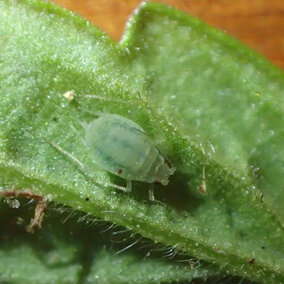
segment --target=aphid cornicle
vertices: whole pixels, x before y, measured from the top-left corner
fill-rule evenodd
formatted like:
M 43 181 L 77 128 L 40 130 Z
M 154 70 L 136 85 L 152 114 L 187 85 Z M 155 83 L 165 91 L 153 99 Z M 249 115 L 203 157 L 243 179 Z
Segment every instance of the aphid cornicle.
M 103 169 L 129 181 L 127 189 L 131 190 L 131 180 L 140 181 L 150 183 L 157 182 L 164 185 L 168 184 L 170 175 L 174 173 L 175 169 L 161 153 L 155 144 L 140 126 L 134 122 L 126 118 L 116 114 L 100 114 L 100 116 L 89 123 L 84 125 L 85 133 L 85 143 L 88 148 L 89 154 L 96 164 Z

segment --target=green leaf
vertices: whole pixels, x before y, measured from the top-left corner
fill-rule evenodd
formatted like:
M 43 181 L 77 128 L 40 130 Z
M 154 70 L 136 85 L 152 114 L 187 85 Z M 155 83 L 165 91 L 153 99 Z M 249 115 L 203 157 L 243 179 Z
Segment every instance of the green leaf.
M 283 73 L 231 38 L 180 12 L 159 4 L 148 3 L 140 7 L 130 22 L 121 44 L 114 43 L 104 34 L 79 17 L 52 5 L 37 1 L 5 1 L 0 2 L 1 23 L 0 28 L 0 84 L 1 108 L 0 151 L 0 180 L 2 188 L 30 188 L 54 201 L 122 226 L 156 242 L 160 242 L 184 253 L 217 265 L 221 274 L 231 274 L 266 283 L 279 283 L 284 281 L 283 210 L 283 148 L 281 144 L 283 136 Z M 167 187 L 155 186 L 156 199 L 163 201 L 164 205 L 147 203 L 147 184 L 134 183 L 134 194 L 126 194 L 108 186 L 109 182 L 124 185 L 123 181 L 98 168 L 88 156 L 87 149 L 81 142 L 84 132 L 80 123 L 91 121 L 98 112 L 116 113 L 129 118 L 143 127 L 169 158 L 177 170 Z M 207 194 L 202 196 L 196 188 L 202 183 L 202 170 L 206 173 Z M 73 89 L 77 97 L 70 103 L 62 94 Z M 84 164 L 84 170 L 65 153 L 70 153 Z M 106 99 L 87 98 L 84 94 L 96 94 Z M 101 271 L 102 278 L 108 280 L 108 272 Z M 58 145 L 63 151 L 53 148 L 52 143 Z M 204 278 L 202 271 L 198 271 L 198 277 Z M 153 271 L 159 274 L 159 264 Z
M 284 212 L 283 208 L 284 200 L 283 181 L 280 177 L 284 169 L 284 155 L 282 146 L 284 119 L 283 115 L 284 103 L 283 91 L 284 87 L 284 77 L 282 72 L 244 46 L 220 32 L 212 29 L 196 20 L 163 6 L 157 5 L 152 3 L 140 11 L 131 21 L 130 28 L 124 37 L 124 46 L 128 47 L 134 56 L 133 65 L 138 67 L 142 66 L 146 67 L 145 75 L 146 79 L 145 88 L 151 104 L 171 115 L 175 119 L 175 123 L 197 143 L 201 143 L 205 151 L 214 159 L 236 175 L 257 187 L 264 193 L 264 200 L 284 224 Z M 139 47 L 139 52 L 134 51 Z M 165 85 L 165 81 L 171 82 Z M 151 13 L 154 8 L 155 14 Z
M 0 215 L 1 219 L 0 223 L 2 232 L 0 236 L 1 245 L 0 252 L 0 281 L 8 281 L 4 283 L 97 283 L 146 283 L 157 283 L 177 281 L 185 281 L 201 277 L 205 278 L 217 272 L 212 265 L 209 269 L 203 263 L 196 263 L 195 267 L 190 269 L 186 261 L 172 263 L 168 260 L 159 258 L 157 254 L 146 257 L 145 250 L 131 249 L 121 255 L 116 253 L 124 248 L 127 242 L 134 242 L 127 233 L 121 233 L 118 228 L 109 230 L 110 226 L 105 224 L 94 226 L 96 221 L 83 214 L 77 214 L 76 218 L 71 216 L 66 208 L 53 207 L 46 218 L 42 229 L 35 236 L 25 233 L 25 224 L 31 215 L 26 206 L 16 210 L 9 208 L 1 201 Z M 77 223 L 78 217 L 81 222 Z M 149 240 L 146 244 L 150 244 Z

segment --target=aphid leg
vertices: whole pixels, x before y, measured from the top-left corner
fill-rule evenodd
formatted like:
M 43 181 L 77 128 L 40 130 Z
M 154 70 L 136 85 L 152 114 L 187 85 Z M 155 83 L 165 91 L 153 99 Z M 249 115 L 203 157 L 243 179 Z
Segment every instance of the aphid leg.
M 107 186 L 115 188 L 127 193 L 131 192 L 131 190 L 129 191 L 130 190 L 126 187 L 121 186 L 111 183 L 106 182 L 104 183 L 96 181 L 95 181 L 96 183 L 103 186 Z
M 148 195 L 149 199 L 151 202 L 155 202 L 156 200 L 154 196 L 154 186 L 152 183 L 149 188 Z
M 57 150 L 57 151 L 66 156 L 74 162 L 79 165 L 81 169 L 85 169 L 85 168 L 84 164 L 80 161 L 74 156 L 70 153 L 66 151 L 54 142 L 52 141 L 48 141 L 49 144 Z
M 202 181 L 201 185 L 198 186 L 198 189 L 203 195 L 207 193 L 206 179 L 205 172 L 205 166 L 203 166 L 202 173 Z
M 154 184 L 151 184 L 149 188 L 148 195 L 149 201 L 155 203 L 163 205 L 165 205 L 164 203 L 156 199 L 154 195 Z
M 132 190 L 132 181 L 131 180 L 127 180 L 126 192 L 131 192 Z
M 63 155 L 68 157 L 71 161 L 79 166 L 80 170 L 84 172 L 84 173 L 89 172 L 87 167 L 78 159 L 73 155 L 62 148 L 54 142 L 52 141 L 48 141 L 48 143 L 60 153 Z M 98 181 L 91 177 L 92 176 L 87 175 L 91 180 L 95 182 L 95 183 L 104 187 L 112 187 L 121 190 L 125 192 L 130 192 L 131 190 L 131 181 L 129 181 L 130 183 L 130 185 L 127 182 L 127 187 L 125 187 L 121 186 L 106 182 L 102 182 Z M 130 186 L 130 191 L 128 187 Z
M 42 221 L 44 216 L 47 205 L 47 199 L 40 195 L 34 193 L 30 190 L 16 190 L 13 188 L 10 190 L 0 192 L 0 197 L 15 198 L 19 197 L 23 197 L 31 199 L 36 201 L 36 205 L 34 213 L 34 217 L 30 220 L 30 224 L 26 227 L 26 231 L 29 233 L 34 233 L 36 227 L 37 228 L 41 228 Z

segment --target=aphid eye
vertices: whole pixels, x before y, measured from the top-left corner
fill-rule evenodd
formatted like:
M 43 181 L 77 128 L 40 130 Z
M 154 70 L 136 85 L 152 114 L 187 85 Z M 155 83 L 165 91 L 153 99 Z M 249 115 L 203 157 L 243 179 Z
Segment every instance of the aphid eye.
M 122 169 L 118 169 L 117 172 L 118 175 L 120 175 L 124 172 L 123 171 Z

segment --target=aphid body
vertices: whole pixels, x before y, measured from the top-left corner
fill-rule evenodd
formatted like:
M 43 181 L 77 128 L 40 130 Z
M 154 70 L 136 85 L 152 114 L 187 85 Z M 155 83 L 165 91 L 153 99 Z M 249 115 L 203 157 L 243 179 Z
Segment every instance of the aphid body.
M 114 114 L 103 114 L 84 126 L 85 130 L 85 143 L 88 148 L 90 156 L 98 166 L 108 171 L 129 181 L 133 180 L 151 183 L 156 182 L 167 185 L 169 181 L 169 176 L 173 174 L 175 170 L 161 153 L 154 143 L 141 127 L 134 122 L 124 117 Z

